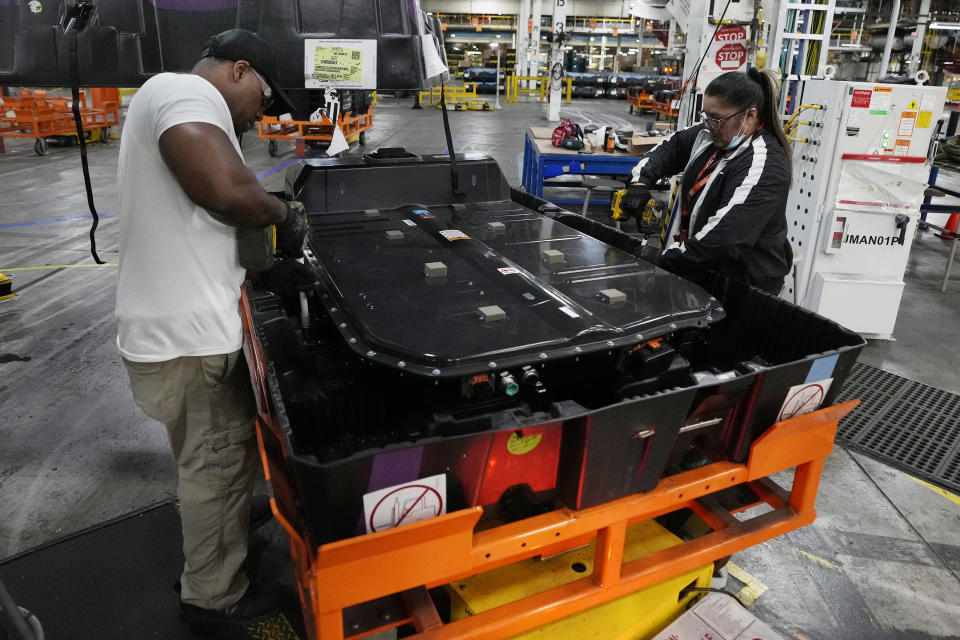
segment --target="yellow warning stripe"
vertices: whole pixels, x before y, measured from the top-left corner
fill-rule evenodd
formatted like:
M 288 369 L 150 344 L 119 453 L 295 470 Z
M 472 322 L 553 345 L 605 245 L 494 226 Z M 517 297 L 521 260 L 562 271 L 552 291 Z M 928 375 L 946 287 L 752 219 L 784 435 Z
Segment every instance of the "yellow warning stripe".
M 728 574 L 736 579 L 746 585 L 734 595 L 745 607 L 749 607 L 757 599 L 767 591 L 768 587 L 755 578 L 740 567 L 732 562 L 727 561 L 726 567 Z
M 841 565 L 833 563 L 826 559 L 800 549 L 795 548 L 794 551 L 800 555 L 820 565 L 842 573 L 843 570 Z
M 0 268 L 0 273 L 35 270 L 48 270 L 55 269 L 78 268 L 116 267 L 119 263 L 106 263 L 104 264 L 84 264 L 62 265 L 52 265 L 12 268 Z
M 939 487 L 924 481 L 908 474 L 904 474 L 913 480 L 954 503 L 960 506 L 960 496 L 947 491 Z

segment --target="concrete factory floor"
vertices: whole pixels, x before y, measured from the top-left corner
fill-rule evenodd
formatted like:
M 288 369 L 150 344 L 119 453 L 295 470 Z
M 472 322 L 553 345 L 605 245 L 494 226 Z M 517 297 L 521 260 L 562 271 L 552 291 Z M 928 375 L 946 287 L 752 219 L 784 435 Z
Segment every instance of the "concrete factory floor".
M 35 157 L 32 141 L 6 140 L 6 154 L 0 154 L 0 271 L 14 274 L 15 300 L 0 305 L 0 559 L 173 496 L 174 469 L 162 427 L 146 418 L 133 403 L 115 344 L 114 308 L 115 266 L 93 267 L 89 252 L 87 209 L 78 149 L 52 146 L 48 157 Z M 818 501 L 819 516 L 815 524 L 735 555 L 733 560 L 769 588 L 750 610 L 788 637 L 839 640 L 914 638 L 960 638 L 960 506 L 883 464 L 837 447 L 827 461 Z M 949 246 L 929 232 L 916 240 L 906 276 L 907 286 L 893 342 L 871 343 L 862 354 L 863 362 L 960 394 L 960 371 L 956 358 L 960 335 L 960 273 L 954 276 L 945 294 L 938 289 Z M 519 104 L 493 112 L 450 112 L 456 151 L 486 153 L 497 159 L 510 183 L 518 186 L 523 137 L 526 127 L 548 125 L 538 104 Z M 397 104 L 390 99 L 375 108 L 375 127 L 366 134 L 367 150 L 389 145 L 436 153 L 445 149 L 440 112 L 434 109 L 411 110 L 409 98 Z M 117 262 L 117 171 L 118 139 L 107 145 L 92 144 L 89 152 L 96 203 L 103 217 L 96 237 L 100 256 L 109 263 Z M 581 100 L 564 107 L 563 117 L 631 130 L 646 120 L 628 113 L 623 101 Z M 281 158 L 270 158 L 264 141 L 248 134 L 243 145 L 247 162 L 268 189 L 282 188 L 283 170 L 270 171 L 293 159 L 292 146 L 281 146 Z

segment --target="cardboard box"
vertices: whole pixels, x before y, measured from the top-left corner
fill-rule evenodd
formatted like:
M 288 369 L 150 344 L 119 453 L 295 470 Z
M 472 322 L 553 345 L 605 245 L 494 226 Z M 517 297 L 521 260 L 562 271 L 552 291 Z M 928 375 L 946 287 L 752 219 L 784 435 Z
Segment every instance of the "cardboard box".
M 710 593 L 653 638 L 653 640 L 784 640 L 784 638 L 754 616 L 731 596 L 718 593 Z
M 653 149 L 656 145 L 670 137 L 665 135 L 649 136 L 640 135 L 635 133 L 628 144 L 628 150 L 631 155 L 641 155 Z

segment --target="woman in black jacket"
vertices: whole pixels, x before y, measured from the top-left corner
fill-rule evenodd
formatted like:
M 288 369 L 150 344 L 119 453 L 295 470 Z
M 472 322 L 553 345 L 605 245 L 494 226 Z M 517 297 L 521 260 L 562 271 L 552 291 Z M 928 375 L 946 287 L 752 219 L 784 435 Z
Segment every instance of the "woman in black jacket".
M 792 251 L 787 236 L 785 209 L 791 178 L 790 149 L 777 115 L 776 79 L 770 73 L 751 69 L 747 72 L 728 72 L 714 79 L 706 88 L 699 124 L 677 132 L 653 149 L 632 171 L 634 183 L 628 196 L 646 202 L 648 186 L 660 179 L 682 172 L 680 213 L 668 231 L 666 248 L 661 252 L 649 248 L 644 255 L 668 270 L 695 280 L 708 271 L 716 271 L 775 294 L 779 293 L 792 264 Z

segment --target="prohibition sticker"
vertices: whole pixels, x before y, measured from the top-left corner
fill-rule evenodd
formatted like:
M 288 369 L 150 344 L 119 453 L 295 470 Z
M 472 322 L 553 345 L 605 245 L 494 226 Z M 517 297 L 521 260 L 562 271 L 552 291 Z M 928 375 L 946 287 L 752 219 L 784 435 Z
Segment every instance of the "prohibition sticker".
M 363 496 L 364 520 L 367 533 L 381 531 L 405 524 L 435 517 L 446 513 L 446 474 L 439 474 L 430 477 L 368 493 Z
M 785 420 L 812 412 L 821 406 L 832 383 L 832 377 L 823 380 L 796 385 L 790 388 L 778 415 L 777 421 Z

